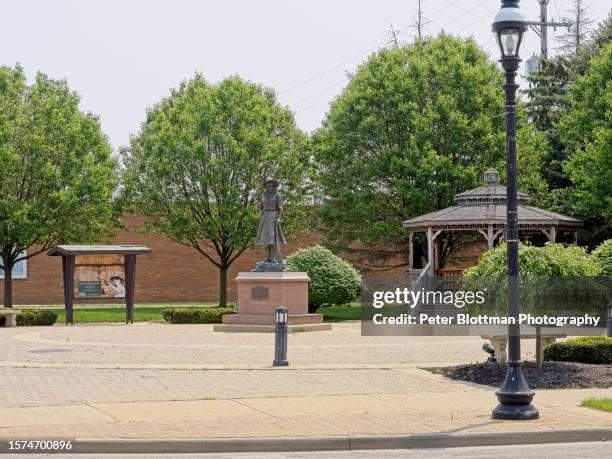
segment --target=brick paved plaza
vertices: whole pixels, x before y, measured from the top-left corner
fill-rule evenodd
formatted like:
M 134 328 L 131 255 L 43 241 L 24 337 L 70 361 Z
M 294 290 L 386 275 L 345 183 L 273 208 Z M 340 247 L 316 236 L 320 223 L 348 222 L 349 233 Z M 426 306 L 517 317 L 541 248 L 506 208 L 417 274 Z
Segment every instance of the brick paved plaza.
M 490 420 L 490 409 L 497 403 L 491 387 L 451 381 L 423 370 L 418 367 L 484 361 L 480 337 L 361 337 L 359 323 L 334 324 L 333 331 L 292 334 L 289 338 L 289 368 L 272 368 L 273 334 L 215 334 L 210 325 L 169 325 L 146 323 L 133 325 L 81 325 L 69 327 L 3 329 L 0 333 L 0 345 L 4 351 L 0 371 L 5 395 L 0 401 L 0 437 L 31 436 L 61 436 L 85 438 L 261 437 L 270 436 L 347 435 L 492 431 L 573 428 L 612 427 L 612 414 L 579 408 L 580 400 L 590 396 L 612 396 L 612 389 L 537 391 L 536 403 L 542 414 L 542 420 L 521 424 Z M 533 356 L 533 342 L 524 342 L 526 356 Z

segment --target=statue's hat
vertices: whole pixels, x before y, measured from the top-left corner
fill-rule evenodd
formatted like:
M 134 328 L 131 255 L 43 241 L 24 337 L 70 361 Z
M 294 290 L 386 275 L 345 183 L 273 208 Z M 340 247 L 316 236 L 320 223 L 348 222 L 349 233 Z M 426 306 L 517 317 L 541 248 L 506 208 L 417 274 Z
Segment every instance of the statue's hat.
M 269 178 L 264 181 L 264 186 L 265 186 L 269 183 L 273 183 L 275 187 L 278 187 L 279 183 L 279 181 L 275 179 Z

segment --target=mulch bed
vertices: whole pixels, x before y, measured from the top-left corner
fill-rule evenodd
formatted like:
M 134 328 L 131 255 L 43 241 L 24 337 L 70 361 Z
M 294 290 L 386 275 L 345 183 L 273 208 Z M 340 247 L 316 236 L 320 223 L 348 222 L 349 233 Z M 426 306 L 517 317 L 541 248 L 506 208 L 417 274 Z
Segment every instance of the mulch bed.
M 525 362 L 522 367 L 529 386 L 533 389 L 598 388 L 607 388 L 612 387 L 612 365 L 599 365 L 564 362 L 543 362 L 543 368 L 539 370 L 534 362 Z M 424 369 L 453 379 L 498 387 L 503 383 L 506 372 L 506 364 L 498 363 L 478 363 L 472 364 L 446 367 L 424 368 Z

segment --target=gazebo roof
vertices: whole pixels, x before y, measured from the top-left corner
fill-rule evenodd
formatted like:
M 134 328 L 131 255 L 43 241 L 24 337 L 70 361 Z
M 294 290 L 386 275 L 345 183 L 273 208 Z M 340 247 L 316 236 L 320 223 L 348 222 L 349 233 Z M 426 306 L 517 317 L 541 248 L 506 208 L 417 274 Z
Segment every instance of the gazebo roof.
M 494 169 L 490 168 L 485 173 L 485 182 L 484 186 L 456 194 L 454 198 L 457 205 L 410 219 L 403 222 L 404 227 L 413 230 L 425 230 L 429 227 L 452 229 L 465 229 L 485 227 L 489 225 L 496 227 L 506 227 L 506 187 L 499 184 L 499 173 Z M 528 205 L 529 198 L 527 194 L 518 192 L 518 213 L 519 229 L 535 228 L 552 226 L 567 227 L 583 227 L 583 222 L 578 219 Z

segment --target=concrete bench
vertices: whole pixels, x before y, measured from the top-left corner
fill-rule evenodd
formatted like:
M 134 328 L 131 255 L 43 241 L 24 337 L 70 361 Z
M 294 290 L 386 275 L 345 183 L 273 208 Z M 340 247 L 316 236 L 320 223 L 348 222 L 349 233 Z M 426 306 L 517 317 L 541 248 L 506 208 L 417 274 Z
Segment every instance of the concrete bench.
M 8 328 L 15 327 L 16 327 L 16 316 L 22 312 L 20 310 L 16 310 L 0 309 L 0 317 L 4 316 L 5 318 L 5 322 L 4 326 Z
M 499 362 L 507 362 L 507 355 L 506 351 L 507 345 L 508 335 L 499 335 L 481 335 L 481 338 L 490 340 L 491 345 L 495 348 L 495 353 Z M 564 333 L 555 333 L 545 332 L 547 333 L 541 333 L 540 337 L 542 342 L 541 350 L 548 345 L 554 343 L 559 338 L 564 338 L 568 335 Z M 536 339 L 537 336 L 534 332 L 529 334 L 521 334 L 521 339 Z M 541 356 L 536 356 L 537 359 L 540 360 Z

